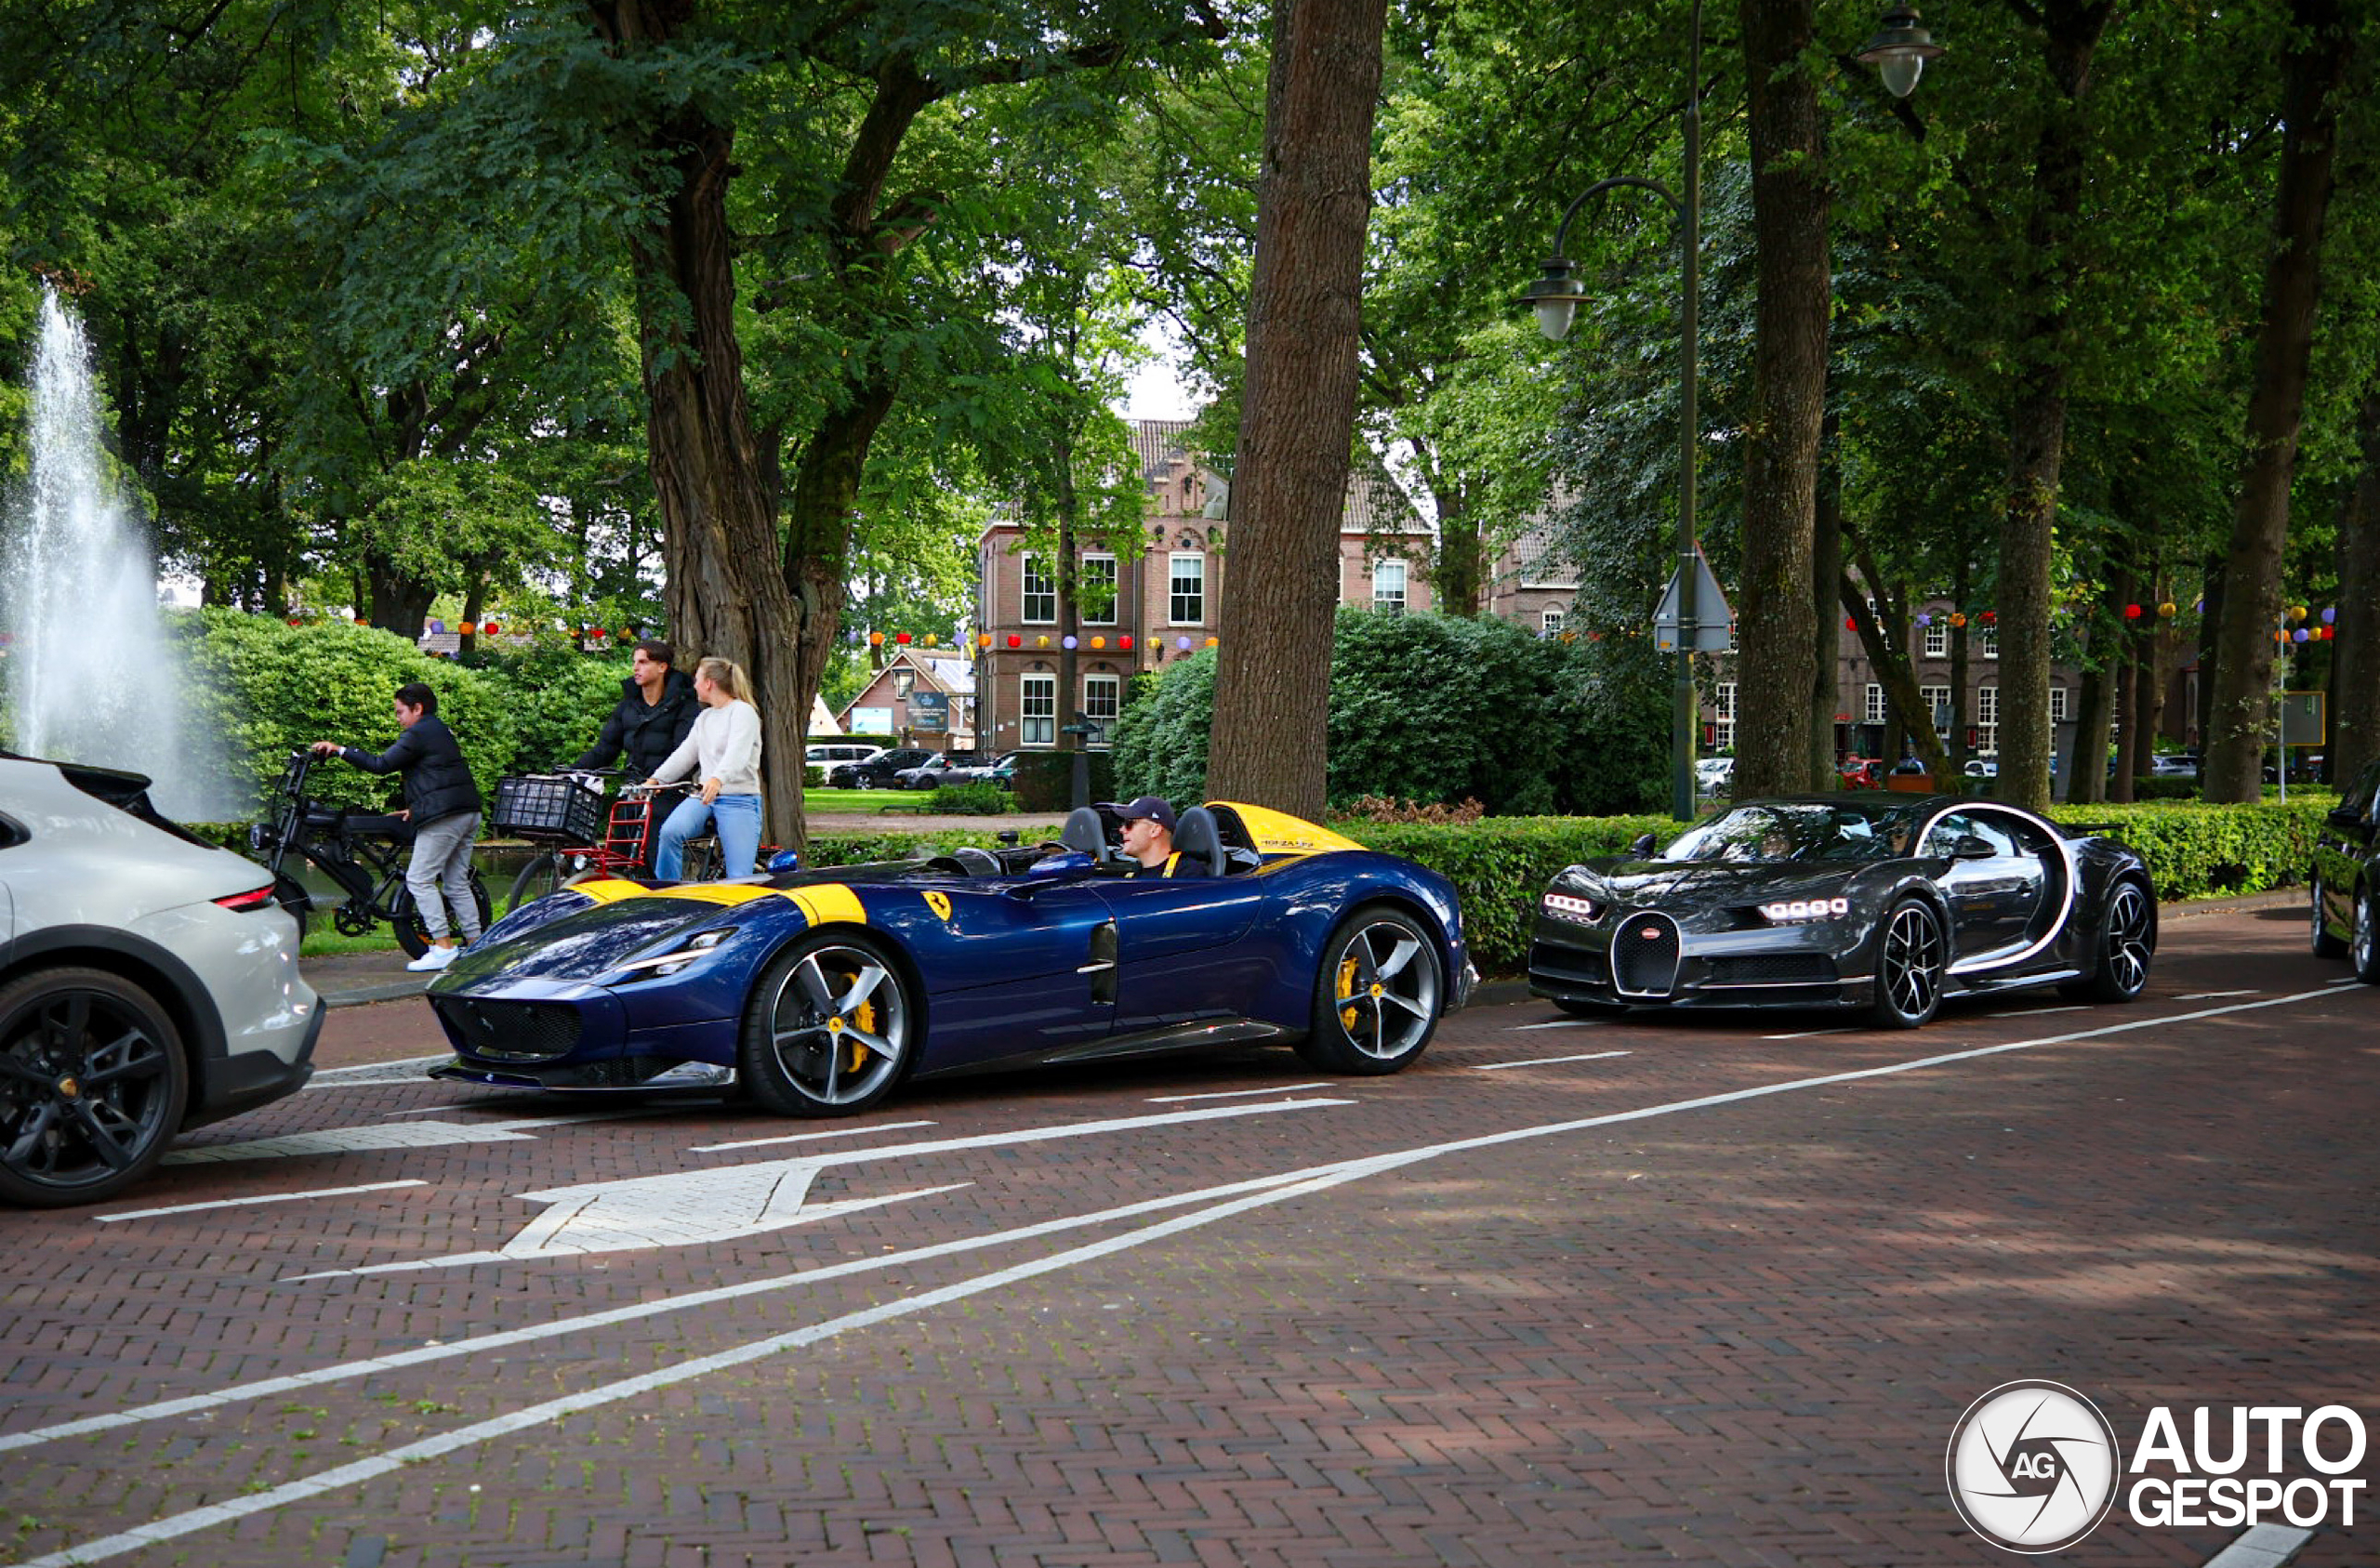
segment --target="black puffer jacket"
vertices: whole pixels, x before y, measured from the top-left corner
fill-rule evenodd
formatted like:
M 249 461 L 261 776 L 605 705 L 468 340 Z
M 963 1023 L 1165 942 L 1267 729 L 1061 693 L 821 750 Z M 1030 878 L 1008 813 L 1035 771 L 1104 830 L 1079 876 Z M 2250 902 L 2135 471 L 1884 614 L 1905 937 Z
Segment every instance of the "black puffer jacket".
M 683 741 L 702 709 L 690 677 L 673 668 L 666 677 L 658 703 L 648 704 L 633 678 L 622 680 L 623 696 L 606 721 L 594 745 L 571 765 L 582 769 L 603 768 L 624 753 L 627 766 L 638 780 L 650 777 Z
M 483 798 L 452 731 L 434 714 L 426 714 L 400 735 L 390 749 L 377 755 L 353 747 L 343 748 L 340 755 L 347 763 L 372 773 L 401 772 L 411 825 L 416 829 L 452 815 L 482 810 Z

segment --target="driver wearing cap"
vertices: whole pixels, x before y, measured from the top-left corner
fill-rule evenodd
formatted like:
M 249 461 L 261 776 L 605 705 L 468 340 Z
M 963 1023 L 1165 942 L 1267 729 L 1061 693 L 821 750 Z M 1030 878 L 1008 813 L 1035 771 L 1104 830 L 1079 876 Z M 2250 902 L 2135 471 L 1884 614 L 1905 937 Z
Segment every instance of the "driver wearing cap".
M 1177 822 L 1176 812 L 1168 801 L 1154 796 L 1140 797 L 1116 810 L 1121 827 L 1121 846 L 1127 859 L 1136 863 L 1126 874 L 1134 876 L 1165 876 L 1171 874 L 1178 857 L 1172 837 Z

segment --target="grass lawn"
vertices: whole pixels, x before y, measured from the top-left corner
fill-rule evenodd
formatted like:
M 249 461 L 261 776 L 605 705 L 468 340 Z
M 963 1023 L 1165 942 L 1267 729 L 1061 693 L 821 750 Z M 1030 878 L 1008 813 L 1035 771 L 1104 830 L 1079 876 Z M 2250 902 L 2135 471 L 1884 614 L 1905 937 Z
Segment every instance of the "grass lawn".
M 919 808 L 931 798 L 932 792 L 900 789 L 852 789 L 816 788 L 804 791 L 804 808 L 807 812 L 851 812 L 873 814 L 885 806 Z
M 327 913 L 318 911 L 310 922 L 300 953 L 302 958 L 393 950 L 398 946 L 391 928 L 383 924 L 368 934 L 359 937 L 345 936 L 336 930 Z

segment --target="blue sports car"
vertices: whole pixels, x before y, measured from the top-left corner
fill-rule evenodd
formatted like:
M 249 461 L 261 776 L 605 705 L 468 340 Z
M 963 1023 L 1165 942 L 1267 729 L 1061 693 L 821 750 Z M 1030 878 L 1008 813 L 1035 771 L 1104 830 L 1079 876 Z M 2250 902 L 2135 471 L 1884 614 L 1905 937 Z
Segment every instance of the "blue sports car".
M 1421 1055 L 1441 1015 L 1461 1006 L 1473 982 L 1455 889 L 1441 876 L 1278 811 L 1214 802 L 1181 813 L 1172 876 L 1133 876 L 1115 848 L 1119 825 L 1112 805 L 1075 810 L 1057 843 L 709 883 L 585 882 L 513 912 L 439 977 L 429 996 L 456 1055 L 432 1076 L 496 1087 L 580 1090 L 737 1087 L 774 1112 L 823 1117 L 871 1107 L 905 1079 L 1038 1063 L 1083 1062 L 1227 1044 L 1283 1042 L 1320 1070 L 1365 1075 L 1396 1072 Z

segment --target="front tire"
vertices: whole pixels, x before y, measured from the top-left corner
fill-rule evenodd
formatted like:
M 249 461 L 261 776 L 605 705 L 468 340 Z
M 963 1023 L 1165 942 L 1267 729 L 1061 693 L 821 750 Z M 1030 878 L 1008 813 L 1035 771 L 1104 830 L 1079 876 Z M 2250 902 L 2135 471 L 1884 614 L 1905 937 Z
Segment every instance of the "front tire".
M 2099 1002 L 2126 1002 L 2135 999 L 2145 988 L 2155 946 L 2153 918 L 2146 890 L 2136 882 L 2125 879 L 2110 889 L 2095 949 L 2095 969 L 2088 977 L 2060 984 L 2062 995 Z
M 190 1070 L 175 1025 L 148 992 L 113 974 L 88 968 L 58 968 L 23 975 L 0 990 L 0 1198 L 24 1206 L 53 1207 L 105 1201 L 147 1175 L 162 1158 L 188 1106 Z
M 1931 907 L 1917 899 L 1905 899 L 1892 907 L 1879 935 L 1875 997 L 1870 1008 L 1870 1021 L 1882 1029 L 1911 1029 L 1929 1021 L 1939 1008 L 1948 961 L 1947 943 L 1940 921 Z
M 804 937 L 770 962 L 747 1004 L 739 1044 L 739 1081 L 763 1108 L 781 1114 L 820 1117 L 855 1114 L 880 1101 L 905 1074 L 922 1033 L 923 1017 L 901 971 L 875 942 L 856 935 L 831 930 Z
M 1377 1076 L 1396 1072 L 1419 1058 L 1433 1035 L 1444 996 L 1442 968 L 1435 942 L 1411 917 L 1393 909 L 1377 906 L 1356 911 L 1341 924 L 1326 945 L 1317 980 L 1309 1031 L 1296 1048 L 1304 1061 L 1324 1072 Z
M 2328 928 L 2323 888 L 2320 876 L 2316 875 L 2310 880 L 2310 949 L 2313 955 L 2322 958 L 2336 958 L 2348 955 L 2349 943 L 2332 933 Z

